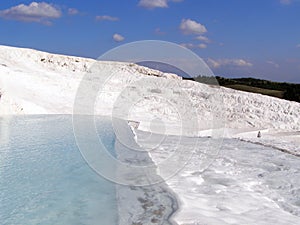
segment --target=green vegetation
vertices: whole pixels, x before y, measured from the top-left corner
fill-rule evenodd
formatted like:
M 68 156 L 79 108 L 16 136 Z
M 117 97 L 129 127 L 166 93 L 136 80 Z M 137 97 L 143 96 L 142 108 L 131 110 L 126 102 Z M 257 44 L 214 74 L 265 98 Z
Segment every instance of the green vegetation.
M 218 85 L 242 91 L 253 92 L 280 98 L 292 101 L 300 102 L 300 84 L 284 83 L 258 79 L 252 78 L 227 78 L 216 76 L 218 77 L 199 76 L 199 77 L 192 79 L 198 82 L 213 85 Z
M 284 94 L 284 91 L 274 90 L 267 89 L 254 87 L 245 85 L 237 84 L 233 84 L 235 85 L 226 85 L 226 87 L 231 88 L 237 90 L 245 91 L 247 92 L 258 93 L 275 97 L 279 98 L 283 98 Z

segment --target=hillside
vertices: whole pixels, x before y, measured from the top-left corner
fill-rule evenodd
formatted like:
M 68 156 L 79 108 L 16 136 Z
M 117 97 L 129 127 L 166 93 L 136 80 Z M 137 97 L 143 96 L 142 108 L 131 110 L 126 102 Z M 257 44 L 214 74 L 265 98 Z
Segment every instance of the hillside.
M 203 76 L 200 76 L 194 79 L 197 80 L 195 81 L 207 84 L 215 84 L 217 79 L 218 84 L 222 86 L 238 90 L 255 93 L 258 93 L 275 97 L 284 99 L 286 100 L 300 102 L 300 84 L 284 83 L 258 79 L 252 78 L 226 78 L 218 76 L 215 78 Z
M 280 99 L 262 95 L 238 91 L 222 87 L 220 88 L 191 81 L 184 81 L 179 77 L 173 74 L 165 73 L 131 63 L 95 61 L 91 59 L 51 54 L 28 49 L 23 49 L 0 46 L 0 90 L 1 94 L 0 105 L 0 115 L 35 114 L 72 114 L 78 88 L 84 76 L 98 72 L 97 82 L 89 81 L 92 88 L 95 83 L 103 85 L 95 104 L 93 114 L 102 115 L 110 115 L 141 122 L 141 129 L 152 129 L 156 121 L 161 121 L 158 126 L 164 126 L 165 131 L 174 134 L 182 133 L 196 134 L 200 131 L 225 127 L 235 129 L 249 129 L 253 130 L 266 129 L 277 129 L 289 131 L 300 131 L 300 104 Z M 187 131 L 193 125 L 193 131 Z M 184 130 L 182 130 L 182 124 L 185 124 Z M 86 95 L 90 94 L 88 89 Z

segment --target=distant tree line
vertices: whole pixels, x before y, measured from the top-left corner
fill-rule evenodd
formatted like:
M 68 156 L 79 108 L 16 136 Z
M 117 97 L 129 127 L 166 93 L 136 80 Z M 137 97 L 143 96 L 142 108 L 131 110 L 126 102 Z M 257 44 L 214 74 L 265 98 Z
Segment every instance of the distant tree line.
M 264 80 L 253 78 L 226 78 L 218 76 L 214 77 L 210 76 L 199 76 L 195 78 L 182 78 L 188 80 L 193 80 L 197 82 L 203 83 L 211 85 L 217 85 L 234 88 L 234 85 L 243 85 L 245 86 L 258 88 L 271 90 L 282 91 L 283 93 L 282 98 L 288 100 L 293 101 L 300 102 L 300 84 L 297 84 L 268 81 L 269 80 Z M 266 93 L 261 93 L 264 94 Z

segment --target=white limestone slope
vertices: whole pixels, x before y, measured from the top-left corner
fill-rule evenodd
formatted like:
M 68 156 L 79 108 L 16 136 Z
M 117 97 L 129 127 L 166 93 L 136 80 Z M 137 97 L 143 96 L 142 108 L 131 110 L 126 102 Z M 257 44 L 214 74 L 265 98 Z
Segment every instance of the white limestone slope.
M 12 47 L 0 46 L 0 91 L 1 95 L 0 108 L 0 115 L 9 114 L 71 114 L 73 106 L 74 99 L 78 85 L 84 75 L 89 71 L 96 61 L 91 59 L 51 54 L 34 50 L 17 48 Z M 108 71 L 122 71 L 125 76 L 147 74 L 170 77 L 175 75 L 161 73 L 161 72 L 138 66 L 127 63 L 109 62 L 101 62 L 101 69 L 105 69 Z
M 224 127 L 225 120 L 226 129 L 224 135 L 223 130 L 219 133 L 226 137 L 255 138 L 258 130 L 263 130 L 263 138 L 265 133 L 290 132 L 297 132 L 290 138 L 294 140 L 300 130 L 300 104 L 258 94 L 247 93 L 225 88 L 214 87 L 190 81 L 184 81 L 179 77 L 173 74 L 168 74 L 130 63 L 96 61 L 91 59 L 51 54 L 34 50 L 0 46 L 0 115 L 33 114 L 71 114 L 73 110 L 73 105 L 77 90 L 83 76 L 92 74 L 96 71 L 101 71 L 99 79 L 105 83 L 101 89 L 95 105 L 95 114 L 109 115 L 113 112 L 115 116 L 140 122 L 140 129 L 173 134 L 196 135 L 204 136 L 211 135 L 213 130 Z M 195 126 L 190 130 L 190 126 Z
M 184 104 L 193 109 L 198 118 L 199 130 L 205 130 L 212 127 L 208 121 L 225 118 L 227 128 L 255 130 L 260 129 L 277 129 L 289 131 L 300 131 L 300 104 L 262 95 L 237 91 L 225 88 L 217 88 L 189 81 L 183 81 L 175 75 L 166 74 L 130 63 L 108 62 L 97 62 L 97 68 L 108 73 L 110 77 L 106 82 L 104 96 L 99 100 L 106 103 L 105 107 L 96 107 L 95 112 L 99 114 L 108 114 L 112 111 L 115 101 L 122 92 L 128 95 L 137 102 L 128 114 L 122 116 L 137 120 L 146 122 L 150 119 L 157 118 L 174 121 L 181 121 L 179 108 Z M 75 57 L 51 54 L 34 50 L 0 46 L 0 88 L 1 92 L 0 115 L 7 114 L 51 114 L 55 113 L 62 114 L 72 114 L 74 99 L 79 83 L 83 76 L 95 67 L 96 60 Z M 221 116 L 217 110 L 222 110 Z
M 152 132 L 189 136 L 204 136 L 219 135 L 231 138 L 237 138 L 299 153 L 300 139 L 300 104 L 262 95 L 236 91 L 231 89 L 214 87 L 190 81 L 184 81 L 174 74 L 167 74 L 131 63 L 113 62 L 100 62 L 91 59 L 51 54 L 34 50 L 0 46 L 0 116 L 7 115 L 38 114 L 72 114 L 75 97 L 79 86 L 84 76 L 93 75 L 95 71 L 99 71 L 99 80 L 87 80 L 92 89 L 85 92 L 88 97 L 92 90 L 99 91 L 93 85 L 100 81 L 103 85 L 94 104 L 95 108 L 93 113 L 101 115 L 113 115 L 122 118 L 140 122 L 139 129 Z M 268 187 L 269 183 L 250 183 L 258 178 L 252 175 L 262 170 L 265 174 L 258 174 L 259 178 L 270 172 L 268 168 L 259 168 L 268 160 L 272 159 L 271 163 L 276 164 L 280 157 L 290 158 L 270 151 L 269 155 L 264 155 L 264 148 L 250 145 L 245 146 L 246 151 L 242 152 L 240 147 L 232 148 L 235 143 L 229 143 L 226 149 L 231 154 L 225 154 L 224 159 L 220 158 L 210 169 L 200 176 L 197 173 L 197 158 L 193 159 L 187 168 L 188 173 L 179 175 L 169 180 L 167 184 L 173 189 L 183 203 L 182 211 L 175 217 L 176 221 L 182 224 L 197 224 L 203 222 L 209 224 L 251 224 L 261 213 L 263 209 L 273 209 L 263 218 L 272 223 L 280 217 L 288 216 L 286 210 L 281 210 Z M 156 163 L 166 158 L 164 154 L 172 151 L 174 143 L 171 141 L 165 150 L 161 147 L 157 154 L 151 153 L 152 160 Z M 286 219 L 286 223 L 280 224 L 293 224 L 299 217 L 298 211 Z M 285 161 L 291 172 L 297 163 L 295 159 Z M 239 191 L 244 197 L 243 208 L 238 208 L 240 198 Z M 285 179 L 288 173 L 280 174 L 279 182 Z M 256 135 L 259 130 L 262 131 L 262 138 L 258 139 Z M 291 178 L 297 177 L 297 173 L 292 173 Z M 239 165 L 238 162 L 244 162 L 247 158 L 247 163 Z M 257 224 L 271 224 L 262 221 Z M 211 195 L 211 191 L 221 195 Z M 226 180 L 221 180 L 224 175 Z

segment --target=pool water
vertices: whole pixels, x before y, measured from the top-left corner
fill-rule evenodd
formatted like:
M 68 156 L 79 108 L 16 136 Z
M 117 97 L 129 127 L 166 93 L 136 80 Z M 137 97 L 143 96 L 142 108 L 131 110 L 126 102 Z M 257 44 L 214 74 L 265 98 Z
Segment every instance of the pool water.
M 1 224 L 61 224 L 65 225 L 88 224 L 113 225 L 118 223 L 118 217 L 115 185 L 101 177 L 88 166 L 77 147 L 73 133 L 71 116 L 55 115 L 51 116 L 32 116 L 6 117 L 0 118 L 0 218 Z M 106 146 L 114 155 L 114 134 L 109 121 L 102 119 L 97 128 L 100 135 L 105 135 Z

